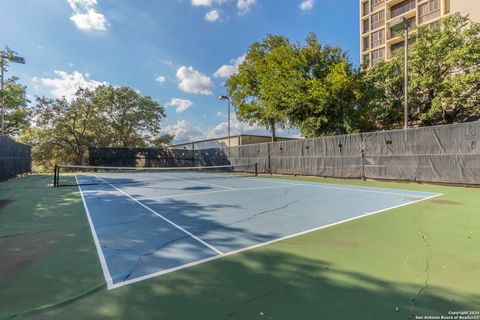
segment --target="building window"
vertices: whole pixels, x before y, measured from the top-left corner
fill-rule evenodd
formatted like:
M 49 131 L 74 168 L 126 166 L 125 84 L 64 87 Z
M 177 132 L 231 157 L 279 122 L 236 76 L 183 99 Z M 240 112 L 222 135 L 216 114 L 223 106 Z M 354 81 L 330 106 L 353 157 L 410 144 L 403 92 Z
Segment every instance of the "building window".
M 380 49 L 373 51 L 372 50 L 371 57 L 372 66 L 374 66 L 380 62 L 381 61 L 385 59 L 385 48 L 380 48 Z
M 371 47 L 374 48 L 379 46 L 385 44 L 384 29 L 382 29 L 371 33 Z
M 367 36 L 368 37 L 364 37 L 363 40 L 363 47 L 362 45 L 363 51 L 365 51 L 369 49 L 369 37 Z
M 369 22 L 368 18 L 365 20 L 363 20 L 363 33 L 365 33 L 369 31 Z
M 416 6 L 416 1 L 414 0 L 410 0 L 398 4 L 391 7 L 390 12 L 390 18 L 394 18 L 398 16 L 415 8 Z
M 379 8 L 381 3 L 382 5 L 384 1 L 385 0 L 371 0 L 371 10 L 372 12 Z
M 368 1 L 364 2 L 362 4 L 362 15 L 364 16 L 368 14 L 369 14 L 369 6 Z
M 440 17 L 440 0 L 428 0 L 428 1 L 420 5 L 418 9 L 418 18 L 419 24 L 421 24 L 427 21 L 433 20 L 434 19 Z
M 371 19 L 371 29 L 373 30 L 383 26 L 385 23 L 385 14 L 384 10 L 383 10 L 376 13 L 372 14 Z
M 368 69 L 369 65 L 369 60 L 370 62 L 369 55 L 367 54 L 365 55 L 363 55 L 362 58 L 362 63 L 363 67 L 367 67 Z
M 369 49 L 369 37 L 364 37 L 363 40 L 363 47 L 362 45 L 363 51 L 365 51 Z

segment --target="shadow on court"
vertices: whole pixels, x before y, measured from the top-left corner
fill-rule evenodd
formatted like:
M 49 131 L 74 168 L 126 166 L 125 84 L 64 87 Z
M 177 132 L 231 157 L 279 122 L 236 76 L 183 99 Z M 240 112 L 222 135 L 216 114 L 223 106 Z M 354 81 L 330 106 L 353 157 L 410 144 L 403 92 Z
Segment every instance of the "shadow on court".
M 34 319 L 56 318 L 60 319 L 151 319 L 152 314 L 157 319 L 359 319 L 414 319 L 413 315 L 445 315 L 452 310 L 476 309 L 480 295 L 469 296 L 440 287 L 432 286 L 425 290 L 417 297 L 422 285 L 392 282 L 337 266 L 324 261 L 270 250 L 271 251 L 249 253 L 236 257 L 213 262 L 208 265 L 178 272 L 169 276 L 144 282 L 108 292 L 104 290 L 92 292 L 72 302 L 30 317 Z
M 449 310 L 477 310 L 480 303 L 478 272 L 480 263 L 477 255 L 480 237 L 476 227 L 480 222 L 478 190 L 427 186 L 436 191 L 445 193 L 444 201 L 463 202 L 462 206 L 427 201 L 410 208 L 402 208 L 389 215 L 380 215 L 280 242 L 270 246 L 221 259 L 109 291 L 106 286 L 77 188 L 49 188 L 50 177 L 32 176 L 0 184 L 0 195 L 13 201 L 3 209 L 0 218 L 0 268 L 12 266 L 30 253 L 37 252 L 37 256 L 20 266 L 15 274 L 0 273 L 0 319 L 193 319 L 208 320 L 279 319 L 283 320 L 302 319 L 380 319 L 413 319 L 412 315 L 446 315 Z M 431 247 L 428 252 L 418 228 L 426 234 Z M 426 256 L 429 262 L 426 270 Z

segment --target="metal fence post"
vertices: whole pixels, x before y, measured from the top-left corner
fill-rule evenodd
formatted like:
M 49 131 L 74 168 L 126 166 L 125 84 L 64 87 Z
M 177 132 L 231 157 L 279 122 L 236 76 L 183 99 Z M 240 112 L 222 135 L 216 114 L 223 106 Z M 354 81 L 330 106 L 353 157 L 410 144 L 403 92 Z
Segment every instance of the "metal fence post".
M 271 162 L 271 156 L 270 147 L 270 143 L 267 143 L 267 161 L 268 171 L 270 175 L 272 175 Z
M 365 149 L 365 135 L 363 134 L 361 134 L 362 148 L 361 152 L 362 156 L 362 180 L 365 181 L 366 181 L 365 168 L 366 164 Z

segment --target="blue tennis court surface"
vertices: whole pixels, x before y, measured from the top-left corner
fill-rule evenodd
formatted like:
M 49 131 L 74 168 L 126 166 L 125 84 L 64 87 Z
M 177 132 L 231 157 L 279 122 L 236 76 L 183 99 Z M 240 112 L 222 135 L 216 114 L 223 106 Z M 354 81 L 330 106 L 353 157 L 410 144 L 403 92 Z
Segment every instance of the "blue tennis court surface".
M 234 253 L 378 212 L 434 197 L 439 194 L 422 192 L 302 182 L 254 177 L 228 176 L 214 174 L 194 176 L 178 172 L 174 174 L 139 176 L 81 175 L 76 176 L 78 181 L 107 284 L 110 289 L 216 259 Z

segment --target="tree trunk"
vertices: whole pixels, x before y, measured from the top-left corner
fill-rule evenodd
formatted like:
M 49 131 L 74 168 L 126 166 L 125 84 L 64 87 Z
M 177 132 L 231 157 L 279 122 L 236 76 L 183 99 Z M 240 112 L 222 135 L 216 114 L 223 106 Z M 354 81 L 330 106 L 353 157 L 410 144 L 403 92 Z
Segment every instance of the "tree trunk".
M 83 166 L 84 164 L 84 149 L 81 145 L 79 148 L 78 146 L 78 161 L 79 165 Z
M 275 122 L 273 121 L 271 121 L 270 125 L 272 136 L 272 142 L 274 142 L 278 139 L 276 137 L 276 133 Z

